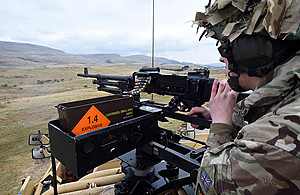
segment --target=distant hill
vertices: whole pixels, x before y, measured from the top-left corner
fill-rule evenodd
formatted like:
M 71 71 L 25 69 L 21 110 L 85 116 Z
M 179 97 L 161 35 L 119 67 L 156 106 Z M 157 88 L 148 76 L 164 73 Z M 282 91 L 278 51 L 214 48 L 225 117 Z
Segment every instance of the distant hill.
M 213 67 L 216 68 L 225 67 L 225 64 L 220 62 L 221 63 L 216 63 L 206 64 L 205 66 Z
M 47 47 L 43 46 L 26 43 L 20 43 L 12 42 L 0 41 L 0 66 L 9 67 L 40 67 L 63 66 L 79 66 L 86 65 L 84 66 L 105 65 L 129 65 L 133 66 L 150 65 L 151 63 L 151 57 L 143 55 L 120 56 L 119 54 L 70 54 L 60 50 Z M 199 65 L 187 62 L 178 62 L 178 61 L 161 57 L 155 57 L 155 65 L 168 68 L 173 67 L 179 68 L 186 66 L 202 67 L 206 65 Z
M 0 41 L 0 52 L 17 52 L 30 53 L 34 52 L 42 54 L 43 53 L 54 54 L 58 54 L 62 55 L 66 53 L 60 50 L 54 49 L 48 47 L 37 45 L 26 43 L 20 43 L 10 42 Z

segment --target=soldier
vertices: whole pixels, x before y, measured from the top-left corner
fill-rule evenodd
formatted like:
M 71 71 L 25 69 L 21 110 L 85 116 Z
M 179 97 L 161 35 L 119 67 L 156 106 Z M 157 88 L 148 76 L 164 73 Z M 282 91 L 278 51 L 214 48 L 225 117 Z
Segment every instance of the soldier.
M 300 61 L 300 34 L 299 30 L 300 14 L 300 3 L 296 0 L 216 0 L 212 5 L 210 0 L 205 13 L 197 13 L 195 23 L 205 28 L 203 35 L 217 39 L 221 44 L 219 51 L 222 57 L 219 59 L 226 64 L 228 82 L 224 80 L 218 85 L 217 79 L 213 85 L 210 102 L 210 110 L 204 107 L 197 107 L 192 109 L 189 114 L 202 113 L 204 118 L 211 118 L 213 122 L 210 129 L 210 134 L 207 141 L 208 148 L 204 156 L 198 174 L 196 194 L 246 194 L 300 194 Z M 254 90 L 249 96 L 236 104 L 237 91 Z

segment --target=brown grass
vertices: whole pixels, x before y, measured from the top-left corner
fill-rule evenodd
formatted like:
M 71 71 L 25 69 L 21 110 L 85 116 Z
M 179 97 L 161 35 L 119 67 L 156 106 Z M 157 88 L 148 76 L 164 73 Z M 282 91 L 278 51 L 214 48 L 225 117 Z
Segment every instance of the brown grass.
M 31 149 L 34 147 L 28 145 L 28 136 L 32 133 L 37 133 L 37 130 L 46 133 L 48 132 L 47 125 L 49 121 L 58 117 L 56 108 L 54 106 L 60 103 L 65 102 L 102 96 L 107 93 L 102 92 L 98 92 L 96 86 L 91 84 L 91 79 L 78 78 L 75 74 L 84 72 L 82 67 L 63 67 L 59 68 L 32 68 L 28 69 L 24 68 L 13 69 L 1 68 L 0 71 L 0 129 L 0 186 L 1 194 L 16 194 L 21 186 L 21 179 L 29 175 L 33 176 L 34 181 L 37 182 L 44 173 L 44 167 L 48 167 L 49 163 L 46 165 L 36 165 L 31 158 Z M 92 67 L 91 73 L 115 74 L 131 74 L 134 70 L 123 68 L 121 73 L 116 68 L 106 67 Z M 37 80 L 51 80 L 51 82 L 42 84 L 37 84 Z

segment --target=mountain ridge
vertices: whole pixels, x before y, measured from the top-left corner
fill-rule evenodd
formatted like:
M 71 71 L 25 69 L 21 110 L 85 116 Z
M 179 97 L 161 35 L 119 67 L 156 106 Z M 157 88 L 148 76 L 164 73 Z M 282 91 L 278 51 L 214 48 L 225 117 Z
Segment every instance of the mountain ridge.
M 144 55 L 138 55 L 122 56 L 116 53 L 107 53 L 85 54 L 70 54 L 58 49 L 55 49 L 45 46 L 28 43 L 11 42 L 5 41 L 0 41 L 0 66 L 9 67 L 31 67 L 60 66 L 80 66 L 85 65 L 89 66 L 98 65 L 124 64 L 129 65 L 151 65 L 151 57 Z M 196 64 L 189 62 L 180 62 L 175 60 L 162 57 L 155 57 L 155 64 L 161 66 L 178 66 L 176 67 L 191 66 L 202 67 L 207 65 L 202 65 Z

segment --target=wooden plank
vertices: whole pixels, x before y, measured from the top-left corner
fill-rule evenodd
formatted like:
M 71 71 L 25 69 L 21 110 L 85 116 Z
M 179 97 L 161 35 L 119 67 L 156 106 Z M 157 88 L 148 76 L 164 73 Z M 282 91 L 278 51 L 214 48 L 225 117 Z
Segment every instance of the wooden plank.
M 43 184 L 42 183 L 38 183 L 36 187 L 36 189 L 34 195 L 40 195 L 42 191 L 43 187 Z
M 21 195 L 32 195 L 34 192 L 34 184 L 31 178 L 31 176 L 30 176 L 26 177 L 26 178 L 18 194 Z

